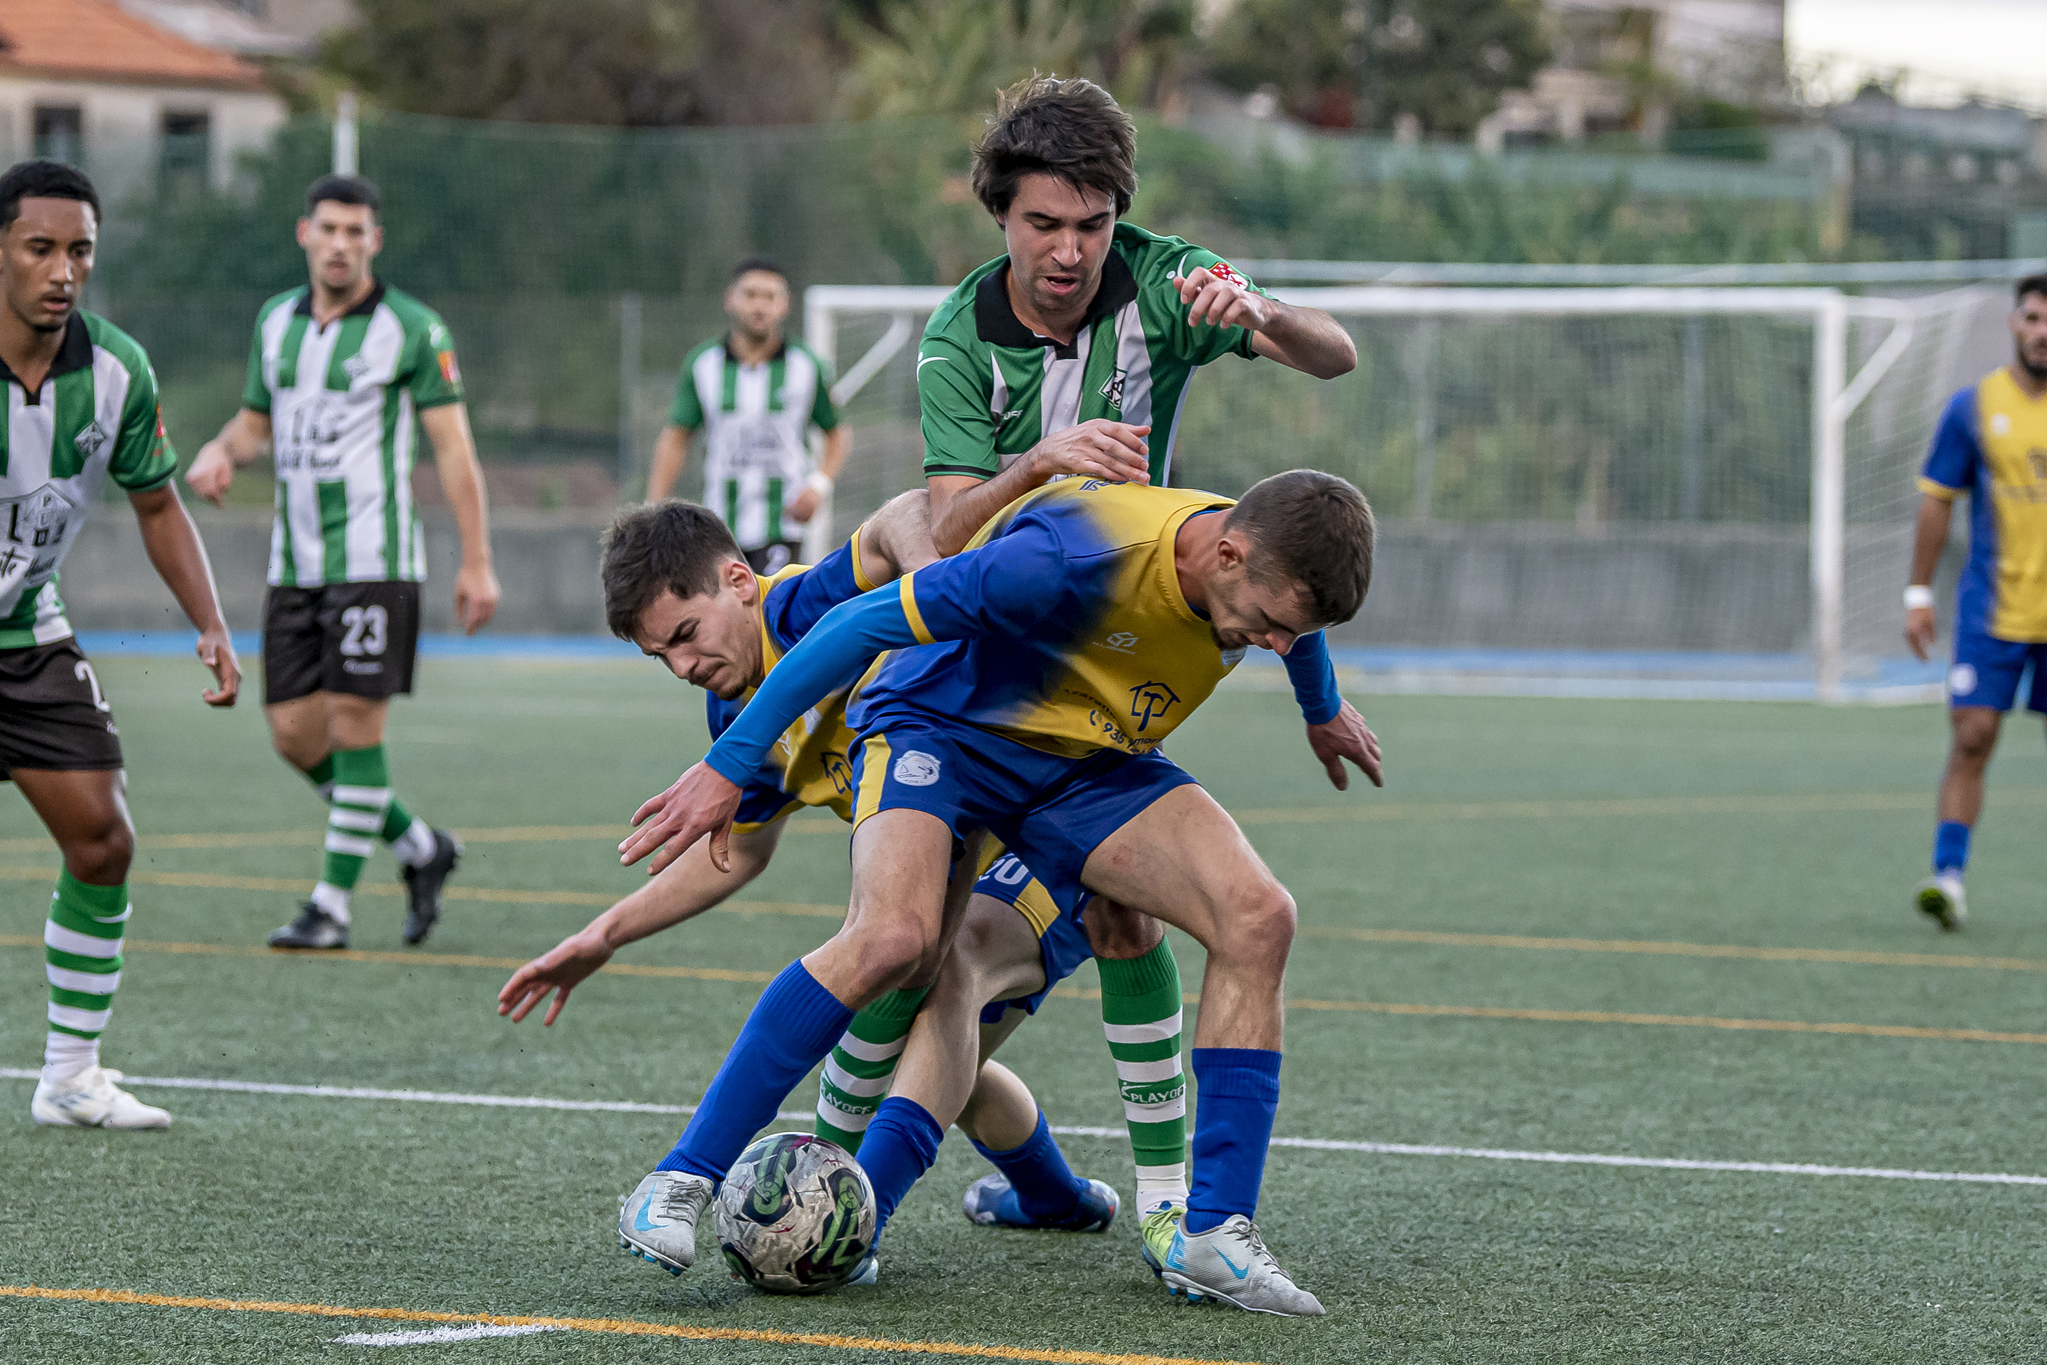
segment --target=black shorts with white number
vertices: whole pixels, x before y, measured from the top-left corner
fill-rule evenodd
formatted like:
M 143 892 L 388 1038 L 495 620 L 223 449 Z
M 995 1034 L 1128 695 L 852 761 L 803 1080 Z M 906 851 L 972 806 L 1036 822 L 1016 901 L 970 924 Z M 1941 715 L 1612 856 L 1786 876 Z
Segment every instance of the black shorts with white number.
M 118 769 L 124 766 L 115 720 L 91 665 L 73 638 L 53 643 L 0 651 L 0 781 L 13 769 L 72 771 Z
M 376 699 L 410 693 L 419 627 L 420 583 L 405 580 L 335 584 L 317 588 L 270 587 L 266 601 L 263 647 L 266 705 L 289 701 L 323 690 Z

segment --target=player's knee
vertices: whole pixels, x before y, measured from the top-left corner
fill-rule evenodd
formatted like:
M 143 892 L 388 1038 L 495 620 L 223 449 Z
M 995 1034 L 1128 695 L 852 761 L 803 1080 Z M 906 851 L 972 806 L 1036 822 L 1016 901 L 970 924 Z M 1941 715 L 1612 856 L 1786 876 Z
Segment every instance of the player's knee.
M 1228 950 L 1232 956 L 1284 966 L 1297 929 L 1297 909 L 1293 899 L 1283 886 L 1268 877 L 1229 909 L 1222 920 L 1227 925 Z
M 1130 960 L 1150 953 L 1163 939 L 1163 928 L 1155 918 L 1098 895 L 1090 900 L 1082 915 L 1091 950 L 1096 957 L 1114 960 Z
M 1987 763 L 1995 747 L 1999 729 L 1995 712 L 1985 715 L 1957 712 L 1953 730 L 1952 748 L 1956 760 L 1976 767 Z
M 879 996 L 889 990 L 930 984 L 937 978 L 939 966 L 937 934 L 916 923 L 893 923 L 868 929 L 860 936 L 857 968 L 863 995 Z
M 132 861 L 134 846 L 134 833 L 128 821 L 116 812 L 99 822 L 90 832 L 67 843 L 63 850 L 66 869 L 77 879 L 92 885 L 114 885 L 126 880 Z

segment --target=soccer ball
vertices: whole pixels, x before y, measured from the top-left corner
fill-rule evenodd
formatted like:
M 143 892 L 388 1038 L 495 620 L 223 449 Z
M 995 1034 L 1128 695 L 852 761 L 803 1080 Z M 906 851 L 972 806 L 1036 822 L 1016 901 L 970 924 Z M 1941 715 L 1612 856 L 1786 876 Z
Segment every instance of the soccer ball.
M 719 1188 L 714 1205 L 714 1225 L 722 1253 L 737 1277 L 768 1293 L 809 1294 L 836 1288 L 853 1275 L 873 1245 L 877 1218 L 876 1202 L 869 1180 L 850 1154 L 834 1143 L 803 1133 L 780 1133 L 758 1139 L 742 1153 Z

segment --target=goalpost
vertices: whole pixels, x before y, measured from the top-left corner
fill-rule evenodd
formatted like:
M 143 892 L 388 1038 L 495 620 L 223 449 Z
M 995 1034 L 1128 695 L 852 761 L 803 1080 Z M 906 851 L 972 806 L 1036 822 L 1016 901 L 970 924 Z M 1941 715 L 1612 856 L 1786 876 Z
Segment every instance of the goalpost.
M 1907 573 L 1914 474 L 1946 396 L 1962 384 L 2002 293 L 1975 287 L 1908 299 L 1852 296 L 1832 287 L 1495 287 L 1274 288 L 1276 297 L 1330 311 L 1358 340 L 1359 371 L 1330 383 L 1228 359 L 1205 367 L 1193 384 L 1174 453 L 1174 481 L 1234 494 L 1263 474 L 1307 464 L 1357 481 L 1382 515 L 1381 571 L 1365 612 L 1336 642 L 1432 651 L 1433 666 L 1487 670 L 1515 651 L 1559 669 L 1742 670 L 1786 660 L 1827 700 L 1898 692 L 1898 594 Z M 916 342 L 929 313 L 951 292 L 943 287 L 814 286 L 805 292 L 806 339 L 823 357 L 844 367 L 834 390 L 855 429 L 854 453 L 837 492 L 843 521 L 922 481 L 914 377 Z M 811 532 L 826 549 L 832 530 L 823 516 Z

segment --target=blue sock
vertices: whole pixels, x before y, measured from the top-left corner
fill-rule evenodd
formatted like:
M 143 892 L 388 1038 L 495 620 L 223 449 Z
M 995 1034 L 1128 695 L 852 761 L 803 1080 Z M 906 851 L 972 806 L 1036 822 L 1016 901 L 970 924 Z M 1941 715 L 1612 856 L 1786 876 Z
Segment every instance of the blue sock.
M 778 975 L 761 995 L 676 1146 L 656 1170 L 686 1171 L 720 1181 L 757 1131 L 773 1122 L 780 1104 L 799 1080 L 827 1055 L 855 1014 L 814 979 L 799 959 Z
M 1941 821 L 1937 827 L 1932 857 L 1933 869 L 1937 875 L 1951 870 L 1959 874 L 1965 869 L 1968 859 L 1971 831 L 1970 825 L 1955 821 Z
M 1020 1210 L 1035 1221 L 1054 1221 L 1074 1211 L 1085 1185 L 1071 1170 L 1041 1111 L 1034 1132 L 1023 1144 L 1005 1151 L 992 1150 L 975 1140 L 974 1147 L 1006 1176 L 1016 1193 Z
M 902 1198 L 933 1163 L 944 1133 L 931 1114 L 916 1102 L 899 1096 L 884 1100 L 866 1129 L 858 1160 L 868 1176 L 877 1200 L 876 1239 Z
M 1193 1174 L 1184 1226 L 1188 1233 L 1206 1232 L 1234 1215 L 1254 1217 L 1279 1096 L 1282 1053 L 1273 1050 L 1195 1048 L 1188 1055 L 1198 1092 L 1196 1123 L 1191 1144 Z

